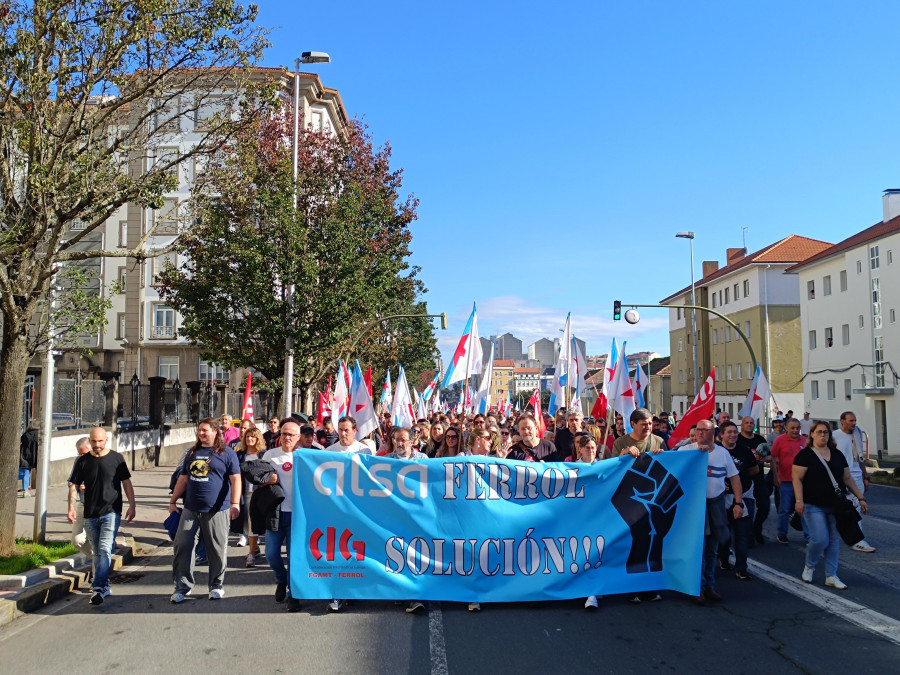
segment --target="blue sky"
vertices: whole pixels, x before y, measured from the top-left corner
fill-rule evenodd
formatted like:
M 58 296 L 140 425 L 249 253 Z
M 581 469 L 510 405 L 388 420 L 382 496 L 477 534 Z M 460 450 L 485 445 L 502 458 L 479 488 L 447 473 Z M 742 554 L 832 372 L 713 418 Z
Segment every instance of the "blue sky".
M 611 320 L 613 299 L 651 304 L 690 283 L 689 244 L 673 236 L 679 230 L 695 230 L 695 271 L 705 259 L 724 261 L 725 248 L 742 245 L 742 227 L 751 252 L 793 233 L 836 242 L 881 220 L 881 192 L 900 186 L 896 26 L 900 24 L 900 2 L 659 1 L 603 2 L 393 2 L 289 3 L 282 0 L 259 0 L 260 23 L 274 28 L 264 66 L 290 66 L 302 50 L 328 51 L 332 64 L 305 67 L 340 91 L 349 114 L 366 119 L 377 143 L 391 142 L 394 166 L 405 168 L 405 189 L 422 200 L 413 229 L 412 262 L 422 267 L 430 310 L 450 315 L 450 331 L 439 333 L 442 351 L 451 353 L 475 300 L 482 336 L 510 331 L 526 342 L 557 334 L 570 310 L 576 335 L 587 341 L 588 354 L 606 353 L 612 336 L 628 340 L 628 351 L 669 351 L 665 311 L 645 309 L 637 326 Z

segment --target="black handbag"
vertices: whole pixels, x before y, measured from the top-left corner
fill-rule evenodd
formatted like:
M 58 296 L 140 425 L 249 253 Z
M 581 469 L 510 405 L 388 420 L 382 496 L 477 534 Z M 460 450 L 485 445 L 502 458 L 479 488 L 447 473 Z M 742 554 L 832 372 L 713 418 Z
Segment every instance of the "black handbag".
M 847 545 L 852 546 L 863 540 L 864 536 L 859 525 L 861 517 L 854 506 L 844 495 L 840 489 L 828 465 L 818 452 L 814 452 L 825 468 L 834 488 L 835 496 L 833 507 L 837 530 L 842 539 Z

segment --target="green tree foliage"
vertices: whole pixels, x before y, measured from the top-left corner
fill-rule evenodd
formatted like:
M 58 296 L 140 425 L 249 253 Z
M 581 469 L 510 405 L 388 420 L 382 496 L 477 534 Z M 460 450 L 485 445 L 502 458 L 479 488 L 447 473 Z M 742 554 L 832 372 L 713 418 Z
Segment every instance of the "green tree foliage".
M 255 26 L 256 6 L 243 7 L 232 0 L 0 0 L 0 310 L 3 322 L 0 367 L 0 437 L 6 439 L 0 452 L 0 556 L 13 550 L 18 452 L 14 439 L 20 434 L 23 384 L 29 362 L 47 339 L 51 330 L 94 329 L 102 324 L 105 304 L 90 262 L 101 257 L 147 258 L 144 245 L 154 228 L 150 227 L 130 249 L 107 248 L 101 235 L 104 224 L 124 205 L 160 206 L 163 194 L 175 188 L 177 165 L 211 151 L 210 138 L 220 143 L 222 120 L 210 119 L 190 152 L 151 163 L 153 147 L 171 140 L 174 128 L 192 122 L 213 100 L 227 111 L 229 91 L 238 92 L 266 44 L 263 31 Z M 51 284 L 60 286 L 52 305 L 46 302 Z
M 163 272 L 161 295 L 185 317 L 180 333 L 202 347 L 205 356 L 229 368 L 253 367 L 272 380 L 283 376 L 286 337 L 293 337 L 295 383 L 302 392 L 324 382 L 339 358 L 357 358 L 376 374 L 400 361 L 412 375 L 432 367 L 435 343 L 431 321 L 419 318 L 378 321 L 393 314 L 427 314 L 417 269 L 409 266 L 410 223 L 415 219 L 416 199 L 400 197 L 402 171 L 390 169 L 390 146 L 375 149 L 366 128 L 355 120 L 338 133 L 300 128 L 296 209 L 295 205 L 291 142 L 292 118 L 288 105 L 280 102 L 230 138 L 209 168 L 209 181 L 194 198 L 196 224 L 180 242 L 180 251 L 188 262 Z M 293 303 L 289 302 L 288 284 L 295 287 Z

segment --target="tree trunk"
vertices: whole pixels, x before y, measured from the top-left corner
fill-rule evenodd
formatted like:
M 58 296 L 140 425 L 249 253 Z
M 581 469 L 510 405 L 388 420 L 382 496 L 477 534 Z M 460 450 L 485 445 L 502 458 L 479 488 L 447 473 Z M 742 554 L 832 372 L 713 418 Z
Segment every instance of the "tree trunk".
M 19 460 L 19 441 L 21 434 L 23 391 L 30 355 L 27 350 L 25 340 L 19 336 L 19 323 L 8 316 L 3 328 L 2 347 L 0 354 L 0 439 L 4 439 L 0 448 L 0 556 L 12 555 L 15 543 L 15 529 Z

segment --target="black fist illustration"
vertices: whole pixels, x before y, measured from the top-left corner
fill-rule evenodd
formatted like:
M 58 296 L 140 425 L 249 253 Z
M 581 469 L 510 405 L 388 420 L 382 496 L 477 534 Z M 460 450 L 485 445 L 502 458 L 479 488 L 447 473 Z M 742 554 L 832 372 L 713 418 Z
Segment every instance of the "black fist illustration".
M 612 503 L 631 531 L 632 543 L 626 567 L 628 573 L 642 573 L 662 570 L 663 541 L 673 523 L 678 502 L 684 493 L 676 478 L 649 453 L 638 456 L 613 495 Z

